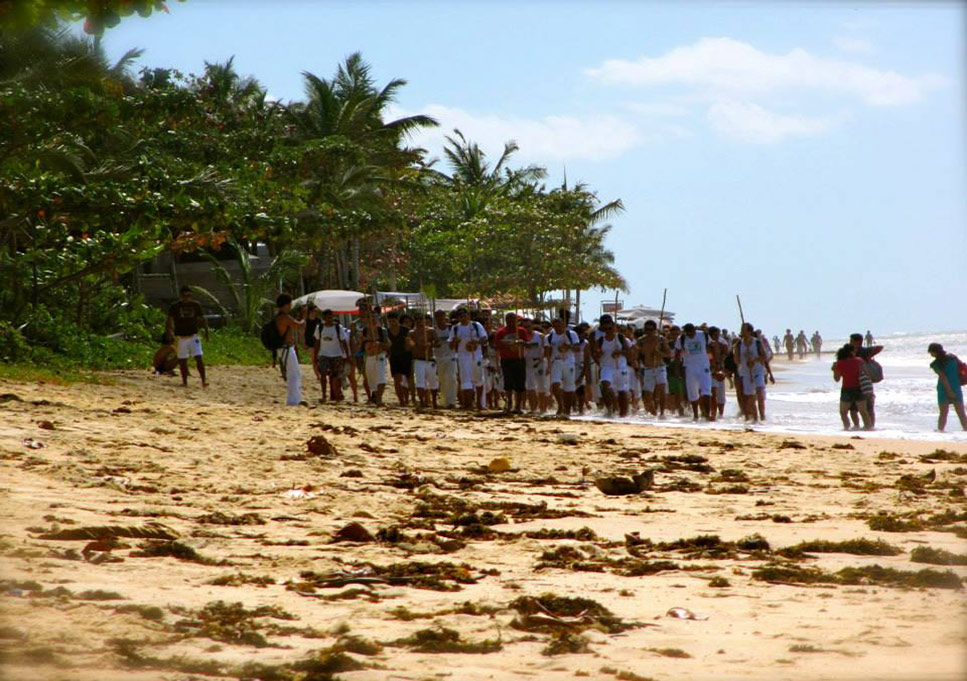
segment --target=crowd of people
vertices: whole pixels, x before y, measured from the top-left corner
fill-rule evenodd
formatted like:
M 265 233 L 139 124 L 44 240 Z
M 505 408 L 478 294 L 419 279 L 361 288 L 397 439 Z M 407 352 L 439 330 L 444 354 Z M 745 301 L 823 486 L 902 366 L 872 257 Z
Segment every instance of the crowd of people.
M 279 366 L 287 385 L 287 405 L 303 404 L 299 348 L 306 350 L 320 389 L 320 402 L 344 400 L 349 390 L 354 402 L 364 401 L 382 406 L 387 383 L 391 383 L 399 405 L 423 408 L 502 409 L 509 413 L 572 415 L 600 409 L 607 417 L 646 413 L 660 419 L 669 413 L 713 422 L 724 417 L 728 395 L 733 392 L 741 418 L 756 424 L 766 419 L 766 386 L 775 381 L 770 364 L 781 343 L 773 336 L 774 351 L 762 331 L 743 321 L 738 334 L 706 324 L 676 324 L 650 319 L 639 329 L 605 314 L 593 326 L 585 322 L 571 326 L 566 312 L 547 322 L 507 313 L 498 329 L 489 311 L 455 310 L 427 314 L 393 310 L 385 313 L 365 300 L 358 301 L 358 315 L 350 325 L 343 325 L 331 309 L 320 310 L 311 303 L 293 316 L 291 295 L 281 294 L 276 301 L 277 313 L 263 330 L 263 342 L 273 350 L 273 363 Z M 883 349 L 868 332 L 851 334 L 849 342 L 837 350 L 832 379 L 841 384 L 839 411 L 844 430 L 876 427 L 875 386 L 884 376 L 875 358 Z M 157 373 L 171 373 L 179 367 L 183 385 L 187 385 L 189 357 L 194 359 L 203 384 L 207 386 L 199 330 L 209 331 L 202 309 L 186 286 L 169 310 L 165 339 L 153 362 Z M 938 379 L 939 430 L 944 430 L 951 405 L 967 431 L 962 385 L 967 381 L 967 365 L 935 343 L 928 347 Z M 791 360 L 795 351 L 821 353 L 822 338 L 817 330 L 808 341 L 803 330 L 795 337 L 788 328 L 782 342 Z
M 711 421 L 724 417 L 727 394 L 733 390 L 742 416 L 753 423 L 765 419 L 767 381 L 775 382 L 770 365 L 773 353 L 762 333 L 746 323 L 738 335 L 714 326 L 663 324 L 648 319 L 642 328 L 616 323 L 611 315 L 603 315 L 594 327 L 587 323 L 571 325 L 565 313 L 545 322 L 508 312 L 497 329 L 490 312 L 462 308 L 451 313 L 438 309 L 434 314 L 382 311 L 361 300 L 357 319 L 350 325 L 342 325 L 331 310 L 320 310 L 310 303 L 296 318 L 291 312 L 291 297 L 283 295 L 278 298 L 277 330 L 284 341 L 279 362 L 288 384 L 288 404 L 301 402 L 300 376 L 292 360 L 300 345 L 308 352 L 313 371 L 320 385 L 320 401 L 342 401 L 349 390 L 354 401 L 360 401 L 360 381 L 364 401 L 381 406 L 387 385 L 391 384 L 399 405 L 426 408 L 503 409 L 509 413 L 580 415 L 596 407 L 609 416 L 645 412 L 662 419 L 666 412 Z

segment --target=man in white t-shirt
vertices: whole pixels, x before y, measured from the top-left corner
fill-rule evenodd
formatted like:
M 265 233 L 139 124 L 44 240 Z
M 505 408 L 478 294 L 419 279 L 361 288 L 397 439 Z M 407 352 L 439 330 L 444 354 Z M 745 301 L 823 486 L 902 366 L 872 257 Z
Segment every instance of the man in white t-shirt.
M 580 340 L 574 331 L 566 327 L 563 319 L 555 318 L 552 323 L 552 328 L 545 338 L 545 356 L 549 362 L 551 390 L 557 403 L 557 415 L 569 415 L 574 403 L 575 379 L 576 362 L 574 353 L 581 350 Z
M 483 386 L 483 355 L 481 347 L 487 344 L 487 333 L 479 322 L 471 321 L 468 309 L 461 308 L 458 312 L 458 323 L 451 327 L 449 337 L 449 345 L 456 352 L 459 377 L 460 398 L 461 406 L 465 409 L 472 409 L 475 405 L 475 394 L 477 408 L 482 400 Z
M 348 331 L 335 321 L 332 310 L 328 309 L 322 311 L 320 324 L 315 327 L 315 342 L 312 348 L 312 357 L 313 365 L 317 370 L 323 384 L 321 401 L 325 401 L 326 397 L 325 385 L 327 381 L 330 388 L 330 397 L 334 402 L 343 400 L 341 387 L 344 364 L 349 355 L 348 338 Z
M 682 328 L 683 333 L 678 338 L 675 343 L 675 358 L 682 361 L 687 398 L 692 406 L 694 419 L 698 420 L 700 408 L 703 418 L 708 419 L 710 414 L 711 378 L 711 372 L 708 354 L 708 339 L 704 331 L 698 330 L 693 323 L 687 323 Z
M 543 411 L 543 397 L 547 384 L 546 360 L 544 346 L 544 335 L 536 328 L 532 319 L 526 317 L 522 322 L 523 327 L 531 334 L 531 338 L 526 344 L 524 349 L 525 369 L 525 386 L 527 400 L 531 413 L 536 414 Z

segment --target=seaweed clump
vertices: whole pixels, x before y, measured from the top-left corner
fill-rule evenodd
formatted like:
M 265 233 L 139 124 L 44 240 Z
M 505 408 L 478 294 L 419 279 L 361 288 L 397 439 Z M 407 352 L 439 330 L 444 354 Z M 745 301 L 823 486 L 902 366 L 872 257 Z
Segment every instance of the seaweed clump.
M 514 600 L 508 606 L 519 614 L 510 625 L 515 628 L 526 631 L 552 632 L 561 630 L 582 631 L 588 629 L 596 629 L 606 633 L 618 633 L 634 628 L 639 625 L 626 622 L 614 615 L 611 611 L 594 600 L 578 597 L 564 597 L 549 592 L 537 597 L 525 596 Z
M 920 546 L 912 549 L 910 558 L 912 562 L 923 563 L 938 565 L 955 565 L 960 566 L 967 565 L 967 554 L 957 554 L 941 549 Z
M 468 653 L 483 654 L 496 652 L 502 649 L 502 643 L 498 640 L 489 639 L 478 642 L 470 642 L 461 640 L 460 632 L 444 627 L 419 630 L 408 637 L 397 640 L 390 645 L 408 647 L 420 652 L 431 653 Z
M 804 541 L 792 546 L 777 550 L 778 554 L 791 558 L 801 558 L 807 553 L 842 553 L 856 555 L 866 555 L 893 556 L 902 554 L 903 550 L 882 540 L 874 540 L 859 538 L 838 542 L 823 540 Z

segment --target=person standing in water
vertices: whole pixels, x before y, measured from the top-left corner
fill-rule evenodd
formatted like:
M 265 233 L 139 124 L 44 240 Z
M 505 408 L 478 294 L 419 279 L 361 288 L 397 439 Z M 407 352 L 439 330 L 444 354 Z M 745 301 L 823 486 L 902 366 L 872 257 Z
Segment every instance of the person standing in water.
M 934 359 L 930 366 L 938 376 L 937 390 L 939 411 L 938 422 L 938 431 L 943 432 L 946 426 L 950 406 L 953 406 L 963 429 L 967 432 L 967 414 L 965 414 L 963 391 L 960 379 L 960 362 L 956 356 L 946 352 L 940 343 L 931 343 L 928 347 L 928 352 Z

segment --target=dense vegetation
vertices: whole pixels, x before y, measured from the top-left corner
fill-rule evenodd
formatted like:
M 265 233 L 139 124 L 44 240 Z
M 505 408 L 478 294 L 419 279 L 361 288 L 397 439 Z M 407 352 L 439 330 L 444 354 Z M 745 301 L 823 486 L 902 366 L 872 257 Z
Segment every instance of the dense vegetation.
M 46 361 L 35 348 L 70 354 L 77 338 L 113 335 L 144 342 L 160 333 L 162 313 L 130 294 L 134 268 L 165 251 L 210 253 L 223 248 L 246 250 L 261 242 L 282 259 L 294 289 L 328 288 L 424 290 L 436 296 L 486 296 L 539 304 L 553 291 L 624 286 L 603 241 L 609 227 L 600 224 L 622 208 L 619 200 L 604 204 L 584 185 L 546 188 L 543 167 L 511 168 L 516 145 L 510 141 L 495 163 L 457 130 L 449 136 L 443 164 L 408 143 L 410 133 L 437 123 L 424 115 L 390 120 L 386 111 L 406 82 L 398 78 L 379 86 L 359 53 L 349 56 L 328 79 L 305 71 L 305 100 L 285 104 L 269 100 L 256 79 L 240 77 L 231 62 L 206 63 L 200 76 L 152 67 L 132 75 L 129 64 L 140 54 L 133 49 L 117 63 L 109 64 L 98 40 L 43 26 L 15 29 L 0 20 L 0 79 L 0 359 Z M 249 331 L 258 323 L 260 295 L 241 295 L 239 327 Z

